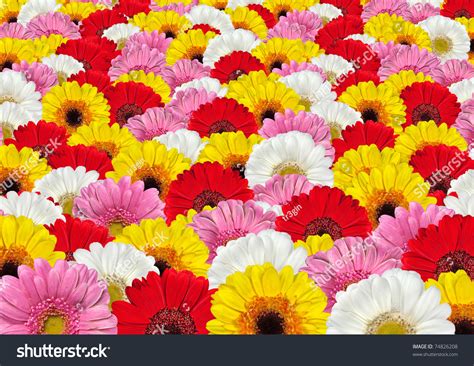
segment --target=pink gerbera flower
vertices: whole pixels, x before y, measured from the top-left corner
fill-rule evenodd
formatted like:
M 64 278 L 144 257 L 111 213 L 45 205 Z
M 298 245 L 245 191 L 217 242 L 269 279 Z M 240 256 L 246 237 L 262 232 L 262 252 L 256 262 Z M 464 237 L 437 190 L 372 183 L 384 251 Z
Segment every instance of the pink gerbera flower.
M 79 31 L 79 26 L 72 21 L 68 15 L 58 12 L 50 12 L 48 13 L 39 15 L 34 18 L 26 25 L 27 31 L 32 38 L 37 38 L 43 36 L 48 36 L 52 34 L 57 34 L 69 39 L 77 39 L 81 37 Z
M 340 291 L 345 291 L 349 285 L 360 281 L 367 278 L 373 274 L 381 274 L 387 270 L 400 267 L 401 263 L 395 254 L 394 250 L 388 250 L 375 245 L 368 239 L 363 239 L 359 237 L 349 237 L 336 240 L 333 247 L 326 252 L 319 252 L 314 255 L 307 258 L 306 265 L 301 270 L 307 273 L 323 291 L 328 296 L 328 303 L 326 311 L 331 311 L 334 304 L 336 294 Z
M 306 70 L 316 72 L 320 74 L 324 81 L 327 81 L 326 76 L 323 70 L 319 66 L 309 63 L 303 62 L 299 63 L 293 60 L 288 64 L 282 64 L 281 68 L 275 68 L 271 71 L 281 76 L 287 76 L 297 72 Z
M 292 131 L 298 131 L 306 133 L 310 135 L 315 143 L 323 145 L 326 150 L 326 157 L 334 158 L 335 151 L 331 143 L 331 135 L 330 128 L 321 117 L 311 113 L 303 111 L 299 111 L 296 115 L 292 110 L 288 109 L 284 113 L 276 113 L 274 119 L 270 119 L 266 118 L 263 122 L 263 125 L 259 132 L 263 137 L 268 138 L 273 137 L 279 134 L 286 133 Z
M 166 38 L 166 35 L 156 30 L 152 32 L 142 32 L 136 33 L 130 36 L 126 43 L 124 49 L 128 50 L 134 47 L 139 47 L 139 48 L 143 45 L 145 45 L 152 49 L 157 49 L 160 53 L 165 53 L 169 46 L 173 38 Z
M 210 262 L 216 255 L 216 249 L 221 246 L 225 246 L 230 241 L 244 236 L 250 233 L 257 233 L 263 230 L 274 228 L 274 223 L 276 216 L 274 212 L 266 212 L 252 201 L 243 202 L 239 200 L 228 200 L 219 202 L 213 210 L 207 211 L 203 211 L 195 215 L 190 225 L 209 248 L 210 252 L 209 258 Z
M 116 80 L 120 75 L 128 73 L 133 70 L 142 70 L 146 73 L 152 72 L 157 74 L 161 72 L 165 65 L 165 55 L 157 49 L 151 48 L 145 44 L 140 47 L 138 46 L 131 48 L 124 49 L 121 54 L 112 60 L 112 63 L 108 73 L 112 81 Z
M 25 265 L 18 267 L 18 278 L 11 276 L 3 276 L 0 291 L 0 317 L 2 324 L 0 333 L 5 334 L 117 334 L 117 319 L 109 309 L 109 296 L 105 282 L 98 280 L 98 273 L 80 264 L 71 264 L 63 260 L 58 260 L 52 269 L 46 260 L 40 258 L 35 260 L 33 269 Z
M 29 64 L 25 61 L 21 61 L 21 64 L 12 64 L 12 69 L 23 73 L 28 81 L 34 82 L 36 91 L 40 93 L 43 96 L 54 86 L 58 84 L 58 80 L 56 72 L 51 68 L 45 64 L 34 62 L 31 64 Z
M 396 44 L 392 41 L 391 41 L 387 43 L 381 42 L 375 42 L 374 44 L 370 45 L 369 45 L 372 49 L 377 55 L 380 60 L 382 60 L 388 56 L 391 51 L 395 48 Z
M 186 5 L 180 2 L 176 3 L 171 3 L 167 5 L 163 6 L 159 6 L 154 2 L 150 5 L 150 9 L 155 12 L 172 10 L 176 12 L 180 15 L 184 15 L 184 14 L 189 12 L 194 6 L 198 4 L 199 0 L 192 0 L 190 4 Z
M 150 140 L 157 136 L 159 136 L 171 131 L 176 131 L 180 129 L 186 128 L 186 123 L 177 115 L 166 108 L 155 107 L 147 109 L 142 115 L 135 116 L 129 119 L 126 125 L 125 125 L 139 141 Z
M 381 62 L 381 66 L 378 72 L 378 74 L 383 82 L 387 78 L 392 74 L 397 73 L 403 70 L 412 70 L 416 73 L 422 72 L 429 75 L 431 71 L 440 65 L 440 60 L 433 54 L 424 49 L 419 49 L 417 45 L 413 45 L 409 46 L 405 45 L 396 45 Z
M 29 38 L 25 27 L 19 23 L 5 23 L 1 25 L 0 26 L 0 38 L 10 38 L 23 39 L 27 39 Z
M 269 35 L 277 36 L 276 34 L 282 33 L 281 34 L 285 33 L 285 29 L 288 29 L 296 26 L 302 31 L 302 35 L 301 39 L 304 41 L 309 40 L 314 40 L 319 30 L 323 25 L 322 21 L 317 14 L 309 11 L 292 11 L 283 16 L 279 18 L 279 22 L 270 30 Z M 292 39 L 297 39 L 295 38 L 289 38 Z M 282 35 L 282 37 L 286 37 Z
M 278 38 L 295 39 L 310 40 L 306 36 L 306 27 L 302 25 L 298 24 L 291 23 L 287 20 L 283 20 L 278 23 L 273 28 L 269 30 L 268 35 L 268 39 L 274 38 Z
M 425 211 L 419 203 L 415 202 L 410 202 L 408 210 L 402 207 L 395 208 L 395 218 L 384 214 L 379 220 L 379 225 L 372 235 L 372 238 L 378 246 L 389 249 L 394 248 L 398 251 L 398 259 L 406 251 L 408 241 L 416 237 L 419 229 L 428 227 L 431 224 L 436 224 L 446 215 L 452 216 L 454 212 L 449 209 L 435 205 L 429 205 Z
M 363 11 L 361 15 L 362 21 L 366 22 L 372 17 L 382 13 L 387 13 L 391 15 L 397 15 L 403 17 L 407 15 L 409 4 L 404 0 L 379 0 L 375 1 L 371 1 L 365 5 Z
M 474 98 L 471 98 L 462 104 L 461 108 L 461 112 L 458 116 L 454 125 L 465 139 L 470 144 L 474 143 Z
M 181 85 L 190 81 L 210 76 L 210 67 L 204 65 L 197 60 L 181 59 L 176 62 L 173 66 L 167 66 L 162 70 L 161 75 L 166 82 L 170 87 L 173 90 Z
M 428 18 L 433 16 L 440 15 L 440 8 L 435 7 L 429 3 L 418 3 L 409 7 L 405 17 L 406 19 L 415 24 L 416 24 Z
M 449 86 L 457 82 L 474 77 L 474 66 L 467 61 L 468 60 L 451 59 L 440 65 L 431 72 L 431 75 L 435 81 L 444 86 Z
M 198 109 L 202 105 L 213 101 L 218 95 L 214 92 L 210 92 L 203 88 L 196 89 L 194 88 L 188 88 L 178 92 L 173 96 L 173 100 L 166 107 L 172 112 L 181 118 L 182 118 L 186 126 L 192 113 Z
M 132 224 L 138 224 L 142 219 L 149 218 L 155 219 L 159 217 L 164 218 L 164 203 L 160 200 L 158 190 L 154 188 L 144 190 L 144 183 L 140 180 L 132 184 L 130 176 L 123 176 L 117 184 L 111 179 L 107 179 L 93 183 L 82 189 L 80 194 L 74 201 L 73 213 L 75 217 L 79 217 L 89 219 L 101 226 L 108 227 L 111 235 L 116 236 L 120 233 L 123 227 Z

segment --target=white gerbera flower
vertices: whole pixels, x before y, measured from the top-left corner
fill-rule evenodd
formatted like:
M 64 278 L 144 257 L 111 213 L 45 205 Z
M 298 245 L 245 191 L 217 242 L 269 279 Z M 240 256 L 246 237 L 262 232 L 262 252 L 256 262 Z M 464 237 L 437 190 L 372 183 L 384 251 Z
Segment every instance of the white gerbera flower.
M 301 103 L 307 107 L 308 109 L 320 103 L 325 103 L 329 101 L 334 101 L 337 97 L 336 93 L 331 91 L 331 85 L 328 81 L 324 81 L 320 74 L 313 71 L 303 70 L 281 78 L 278 80 L 288 87 L 293 89 L 301 98 Z
M 192 163 L 195 163 L 199 155 L 199 154 L 206 144 L 201 139 L 197 132 L 185 129 L 181 129 L 174 132 L 170 131 L 165 134 L 155 137 L 154 140 L 158 141 L 163 144 L 167 146 L 168 149 L 175 148 L 179 151 L 178 152 L 191 159 Z
M 22 25 L 26 26 L 28 22 L 37 16 L 51 12 L 55 12 L 62 6 L 54 0 L 29 0 L 21 7 L 17 19 L 18 23 L 22 24 Z
M 345 129 L 348 126 L 353 125 L 359 121 L 362 121 L 361 113 L 355 110 L 344 103 L 332 101 L 331 102 L 321 103 L 311 108 L 311 112 L 316 114 L 325 120 L 326 124 L 330 126 L 331 130 L 331 134 L 333 138 L 337 138 L 341 136 L 341 131 Z
M 305 175 L 311 183 L 333 186 L 333 172 L 329 169 L 333 162 L 329 157 L 325 157 L 326 150 L 322 145 L 316 144 L 310 135 L 299 131 L 292 131 L 287 133 L 281 134 L 266 140 L 257 145 L 255 145 L 246 165 L 245 175 L 251 187 L 257 184 L 263 184 L 274 175 L 299 174 Z
M 235 51 L 241 51 L 250 52 L 262 42 L 253 32 L 242 29 L 237 29 L 235 31 L 217 36 L 210 40 L 206 49 L 203 55 L 203 64 L 212 68 L 217 61 L 222 57 L 230 54 Z
M 342 57 L 337 55 L 329 55 L 323 54 L 319 56 L 312 58 L 311 62 L 316 65 L 320 67 L 324 71 L 328 81 L 332 84 L 335 84 L 342 75 L 347 75 L 350 71 L 355 72 L 353 65 Z
M 0 108 L 2 108 L 4 102 L 11 102 L 22 108 L 29 120 L 36 122 L 41 118 L 42 114 L 41 94 L 35 90 L 35 85 L 32 81 L 27 81 L 22 72 L 11 71 L 0 72 L 0 102 L 2 102 Z
M 99 179 L 99 173 L 95 171 L 86 171 L 86 167 L 80 166 L 75 169 L 68 167 L 59 168 L 54 170 L 35 182 L 35 186 L 34 191 L 39 193 L 45 197 L 51 197 L 57 203 L 61 205 L 64 213 L 71 214 L 74 200 L 80 193 L 80 190 Z
M 42 225 L 48 225 L 53 223 L 59 219 L 64 220 L 62 213 L 61 207 L 57 206 L 45 197 L 44 197 L 32 192 L 22 192 L 19 196 L 18 192 L 10 191 L 4 196 L 0 197 L 0 210 L 3 211 L 4 215 L 23 216 L 27 217 L 37 224 Z
M 354 40 L 358 40 L 368 45 L 371 45 L 376 43 L 377 41 L 377 39 L 373 37 L 366 34 L 352 34 L 343 39 L 347 40 L 350 39 Z
M 446 207 L 451 209 L 457 214 L 465 216 L 474 216 L 474 195 L 466 192 L 459 192 L 458 197 L 452 196 L 448 196 L 444 199 L 444 203 Z
M 440 15 L 438 16 L 433 16 L 417 24 L 428 33 L 432 44 L 433 53 L 437 55 L 443 62 L 451 59 L 467 59 L 470 46 L 470 39 L 464 26 L 458 22 L 449 18 Z
M 425 284 L 417 272 L 405 271 L 398 269 L 387 270 L 383 275 L 373 275 L 366 279 L 348 286 L 347 290 L 339 292 L 336 296 L 336 303 L 327 322 L 327 334 L 455 334 L 455 325 L 447 319 L 451 313 L 451 309 L 448 303 L 441 303 L 441 294 L 439 289 L 434 286 L 425 289 Z
M 474 195 L 474 168 L 466 172 L 460 176 L 456 179 L 451 181 L 450 185 L 450 189 L 448 190 L 448 194 L 456 192 L 457 194 L 464 193 Z
M 193 25 L 202 24 L 206 24 L 215 29 L 219 30 L 221 34 L 232 32 L 234 29 L 230 16 L 228 14 L 208 5 L 197 5 L 191 9 L 189 13 L 185 14 L 185 16 Z
M 127 300 L 125 289 L 127 286 L 131 286 L 134 279 L 140 279 L 147 276 L 148 272 L 155 272 L 159 273 L 158 269 L 154 266 L 155 260 L 152 256 L 148 256 L 137 249 L 132 245 L 114 242 L 110 242 L 104 246 L 99 243 L 91 243 L 89 250 L 81 249 L 77 249 L 74 253 L 74 258 L 77 262 L 97 271 L 99 275 L 100 279 L 104 280 L 107 284 L 110 297 L 110 303 L 119 300 Z
M 330 4 L 315 4 L 309 8 L 310 11 L 318 15 L 321 19 L 324 25 L 336 18 L 343 15 L 342 11 L 338 8 Z
M 263 0 L 229 0 L 227 4 L 227 8 L 236 9 L 234 8 L 241 7 L 246 7 L 249 5 L 256 4 L 261 5 L 263 4 Z
M 0 106 L 0 126 L 2 127 L 3 137 L 8 137 L 12 136 L 13 131 L 17 129 L 19 126 L 27 124 L 29 121 L 28 115 L 24 109 L 16 103 L 8 102 L 3 102 Z
M 131 35 L 140 32 L 140 27 L 130 24 L 124 24 L 116 24 L 106 29 L 103 33 L 103 37 L 107 38 L 107 39 L 112 41 L 116 44 L 118 49 L 122 49 L 125 44 Z
M 474 92 L 474 78 L 469 78 L 471 79 L 466 79 L 456 83 L 450 85 L 449 88 L 450 92 L 456 95 L 458 102 L 462 104 L 463 103 L 469 99 L 471 99 Z
M 49 56 L 42 58 L 41 62 L 52 68 L 56 73 L 58 77 L 59 82 L 61 83 L 65 81 L 70 77 L 84 70 L 83 64 L 74 58 L 68 55 L 59 55 L 53 54 Z
M 175 89 L 175 96 L 179 91 L 183 91 L 189 88 L 193 88 L 197 89 L 202 88 L 206 89 L 207 92 L 214 92 L 220 97 L 224 97 L 227 93 L 227 87 L 223 87 L 220 83 L 218 79 L 213 78 L 209 77 L 204 77 L 199 79 L 195 79 L 181 85 Z
M 210 288 L 217 288 L 220 284 L 225 283 L 228 276 L 236 272 L 245 272 L 247 266 L 267 263 L 271 263 L 279 272 L 284 266 L 291 266 L 295 274 L 304 266 L 307 254 L 306 250 L 302 247 L 295 248 L 290 236 L 286 233 L 279 232 L 272 230 L 264 230 L 257 234 L 251 233 L 236 240 L 229 241 L 226 246 L 217 247 L 217 255 L 214 259 L 208 273 Z

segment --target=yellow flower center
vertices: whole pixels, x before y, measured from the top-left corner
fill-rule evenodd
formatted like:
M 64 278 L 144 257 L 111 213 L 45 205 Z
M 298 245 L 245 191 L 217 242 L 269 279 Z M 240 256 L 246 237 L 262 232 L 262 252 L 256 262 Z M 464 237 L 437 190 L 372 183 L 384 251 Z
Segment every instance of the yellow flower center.
M 124 226 L 125 225 L 121 222 L 112 222 L 112 223 L 108 225 L 110 235 L 116 237 L 121 234 L 122 234 Z
M 452 42 L 449 38 L 445 37 L 438 37 L 433 40 L 432 45 L 434 53 L 438 54 L 439 55 L 443 55 L 451 51 L 452 47 Z
M 4 140 L 10 138 L 12 138 L 13 134 L 13 130 L 14 130 L 12 126 L 6 123 L 2 123 L 2 128 L 3 136 Z
M 63 317 L 56 315 L 52 315 L 47 318 L 44 322 L 44 333 L 47 334 L 63 334 L 63 333 L 65 329 L 65 321 Z
M 110 141 L 93 141 L 93 146 L 97 148 L 99 150 L 106 152 L 106 153 L 110 159 L 112 159 L 118 154 L 119 150 L 119 149 L 115 143 Z
M 75 196 L 72 194 L 68 194 L 61 198 L 59 202 L 63 210 L 63 214 L 64 213 L 71 215 L 72 215 L 73 207 Z
M 273 175 L 278 174 L 282 176 L 286 175 L 293 174 L 305 175 L 305 171 L 295 162 L 285 162 L 278 164 L 273 170 Z
M 383 313 L 375 318 L 372 322 L 368 325 L 366 333 L 369 334 L 377 334 L 381 335 L 398 334 L 414 334 L 416 333 L 415 329 L 401 314 L 397 313 Z
M 5 95 L 0 97 L 0 105 L 1 105 L 5 102 L 10 102 L 14 103 L 16 102 L 14 98 L 11 96 Z

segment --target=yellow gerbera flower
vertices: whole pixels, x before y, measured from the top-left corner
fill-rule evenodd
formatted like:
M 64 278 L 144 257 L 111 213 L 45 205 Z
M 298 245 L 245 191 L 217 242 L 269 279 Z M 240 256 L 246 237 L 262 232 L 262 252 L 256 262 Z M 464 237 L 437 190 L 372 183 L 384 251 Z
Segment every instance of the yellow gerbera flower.
M 254 32 L 259 38 L 264 39 L 267 37 L 268 29 L 265 22 L 259 13 L 246 7 L 241 6 L 234 9 L 227 8 L 225 11 L 230 17 L 235 29 L 245 29 Z
M 456 18 L 455 20 L 463 25 L 468 33 L 472 45 L 474 42 L 474 18 L 470 18 L 468 19 L 464 17 L 460 17 L 462 18 Z M 469 56 L 469 62 L 474 65 L 474 49 L 471 48 L 471 49 L 468 54 Z
M 206 50 L 209 40 L 215 37 L 215 33 L 210 31 L 205 33 L 200 29 L 190 30 L 185 33 L 180 34 L 171 42 L 166 54 L 166 60 L 169 65 L 173 65 L 177 60 L 183 59 L 198 60 L 202 63 L 204 51 Z
M 120 82 L 129 82 L 129 81 L 141 83 L 148 87 L 152 88 L 155 93 L 160 95 L 162 102 L 166 104 L 170 101 L 170 96 L 171 90 L 168 84 L 164 81 L 162 77 L 152 72 L 147 74 L 142 70 L 132 70 L 127 74 L 123 74 L 115 81 L 114 85 Z
M 108 156 L 112 159 L 117 156 L 119 152 L 125 148 L 129 147 L 138 142 L 131 132 L 126 128 L 121 128 L 119 124 L 115 123 L 111 126 L 105 122 L 96 121 L 88 125 L 79 127 L 76 132 L 72 133 L 68 140 L 68 145 L 73 146 L 78 145 L 93 146 L 102 151 L 106 152 Z
M 474 282 L 464 270 L 458 270 L 456 273 L 450 272 L 441 273 L 437 281 L 433 279 L 429 279 L 426 283 L 426 288 L 433 286 L 437 287 L 441 292 L 441 302 L 448 303 L 451 307 L 451 314 L 449 320 L 454 323 L 456 330 L 456 334 L 472 334 L 474 330 Z
M 403 70 L 398 73 L 390 75 L 385 81 L 384 83 L 391 86 L 399 96 L 403 90 L 411 85 L 416 82 L 423 82 L 427 81 L 430 82 L 434 82 L 431 76 L 423 74 L 421 71 L 416 74 L 413 70 Z
M 178 4 L 189 5 L 194 1 L 192 0 L 153 0 L 154 3 L 159 7 L 164 7 L 166 6 Z
M 369 82 L 360 82 L 356 85 L 351 86 L 339 96 L 338 100 L 346 104 L 360 112 L 364 121 L 373 120 L 371 121 L 379 122 L 394 128 L 396 134 L 402 130 L 401 125 L 405 123 L 406 119 L 406 107 L 394 88 L 389 84 L 384 83 L 376 85 L 371 81 Z
M 392 28 L 387 28 L 385 33 L 381 36 L 379 40 L 385 43 L 392 41 L 396 44 L 411 45 L 416 45 L 420 48 L 424 48 L 431 51 L 431 41 L 428 33 L 420 27 L 412 23 L 407 21 L 400 22 L 402 23 L 395 22 Z
M 169 11 L 149 12 L 148 14 L 142 13 L 136 14 L 129 21 L 130 23 L 140 27 L 142 31 L 151 32 L 155 30 L 165 34 L 168 37 L 176 38 L 178 34 L 189 28 L 191 25 L 190 21 L 185 17 L 174 11 L 168 10 Z
M 267 263 L 263 265 L 248 266 L 245 272 L 237 272 L 227 277 L 225 284 L 220 285 L 213 297 L 211 311 L 216 318 L 207 323 L 207 328 L 211 334 L 324 334 L 326 330 L 326 321 L 329 314 L 324 312 L 327 302 L 327 296 L 319 289 L 304 271 L 295 275 L 291 267 L 286 265 L 279 273 L 271 264 Z
M 242 176 L 245 170 L 245 165 L 252 151 L 254 145 L 259 143 L 264 140 L 260 135 L 253 134 L 247 138 L 241 130 L 237 132 L 226 132 L 218 134 L 212 134 L 203 150 L 202 150 L 198 159 L 198 162 L 204 162 L 208 161 L 213 162 L 218 162 L 226 168 L 231 168 L 234 170 L 239 171 Z
M 211 6 L 217 9 L 221 10 L 225 10 L 227 6 L 228 2 L 228 0 L 200 0 L 199 4 Z
M 99 93 L 96 87 L 86 83 L 81 86 L 76 81 L 71 82 L 65 82 L 50 89 L 44 96 L 42 100 L 43 104 L 43 119 L 48 122 L 53 122 L 59 125 L 66 127 L 69 132 L 73 132 L 79 127 L 83 125 L 88 125 L 94 122 L 109 122 L 109 113 L 110 107 L 102 93 Z
M 200 239 L 193 229 L 182 223 L 174 221 L 169 227 L 163 219 L 159 218 L 157 219 L 145 219 L 141 221 L 139 225 L 134 224 L 124 228 L 122 233 L 116 237 L 116 241 L 133 245 L 138 249 L 155 258 L 155 265 L 159 268 L 161 274 L 165 269 L 172 268 L 178 271 L 184 270 L 188 270 L 192 272 L 197 276 L 202 276 L 207 277 L 209 249 Z
M 395 144 L 395 150 L 405 155 L 409 158 L 419 150 L 420 150 L 427 146 L 436 146 L 440 145 L 455 146 L 463 151 L 467 150 L 467 143 L 457 130 L 455 127 L 449 128 L 447 124 L 443 123 L 438 126 L 434 121 L 423 121 L 415 125 L 408 126 L 397 138 Z
M 19 63 L 24 60 L 30 63 L 35 60 L 35 51 L 31 42 L 30 41 L 10 38 L 2 38 L 0 41 L 0 72 L 6 69 L 10 69 L 14 63 Z
M 71 2 L 63 5 L 58 11 L 61 12 L 69 16 L 74 23 L 77 24 L 94 12 L 98 9 L 97 6 L 90 2 Z
M 304 0 L 264 0 L 262 4 L 264 7 L 271 11 L 277 21 L 281 16 L 285 16 L 289 12 L 296 10 L 305 10 L 306 5 Z
M 353 149 L 346 151 L 342 157 L 335 163 L 333 168 L 334 174 L 334 185 L 339 188 L 344 189 L 351 186 L 354 178 L 361 172 L 370 173 L 371 169 L 377 167 L 383 167 L 388 164 L 398 164 L 404 162 L 408 162 L 406 156 L 403 155 L 391 148 L 384 148 L 381 152 L 378 148 L 377 145 L 373 144 L 369 146 L 365 145 L 358 146 L 357 150 Z
M 292 40 L 284 38 L 275 37 L 270 39 L 264 43 L 262 43 L 253 49 L 251 53 L 261 61 L 265 65 L 268 72 L 270 72 L 275 68 L 281 68 L 282 64 L 289 63 L 292 61 L 301 62 L 306 61 L 306 52 L 305 45 L 301 40 L 297 39 Z
M 67 42 L 68 38 L 65 38 L 58 34 L 52 34 L 48 36 L 42 36 L 38 38 L 35 38 L 32 42 L 34 49 L 34 55 L 37 60 L 39 60 L 44 57 L 48 56 L 56 52 L 57 48 L 61 45 Z
M 17 270 L 20 265 L 27 265 L 33 268 L 33 263 L 36 258 L 42 258 L 48 261 L 53 266 L 58 259 L 65 259 L 65 253 L 54 250 L 56 243 L 56 237 L 49 234 L 48 230 L 43 226 L 34 224 L 32 220 L 26 217 L 0 216 L 0 278 L 4 275 L 10 275 L 17 276 Z
M 111 161 L 115 171 L 108 172 L 106 177 L 111 178 L 117 181 L 124 176 L 130 176 L 133 182 L 140 180 L 144 181 L 145 189 L 152 188 L 157 188 L 160 193 L 162 200 L 168 192 L 170 183 L 180 174 L 185 170 L 190 169 L 190 159 L 186 158 L 175 149 L 167 150 L 166 146 L 156 141 L 143 141 L 145 142 L 134 144 L 121 152 Z
M 184 214 L 180 214 L 176 216 L 175 220 L 172 222 L 178 222 L 182 224 L 183 225 L 187 225 L 191 223 L 192 223 L 193 218 L 198 212 L 194 209 L 192 208 L 187 211 L 185 215 Z M 210 205 L 205 205 L 201 211 L 207 211 L 215 209 L 215 207 L 211 207 Z
M 391 15 L 387 13 L 380 13 L 375 16 L 371 17 L 364 26 L 364 33 L 375 38 L 379 41 L 384 37 L 386 33 L 393 34 L 402 29 L 404 23 L 406 22 L 404 18 L 395 14 Z
M 325 50 L 320 47 L 320 45 L 312 41 L 308 41 L 304 42 L 304 51 L 303 55 L 305 59 L 308 63 L 312 58 L 317 57 L 325 53 Z
M 0 7 L 0 24 L 17 22 L 17 18 L 21 7 L 26 1 L 27 0 L 5 0 L 7 1 L 2 1 Z
M 25 147 L 18 151 L 14 144 L 0 146 L 0 194 L 3 195 L 10 191 L 31 191 L 36 180 L 41 178 L 52 170 L 47 164 L 46 159 L 40 157 L 39 153 L 30 148 Z
M 394 216 L 395 209 L 398 207 L 408 208 L 409 202 L 419 202 L 425 209 L 428 204 L 436 204 L 436 198 L 432 197 L 427 197 L 427 192 L 418 190 L 417 187 L 424 184 L 424 179 L 419 173 L 413 173 L 413 168 L 406 163 L 399 164 L 388 164 L 382 167 L 375 167 L 371 169 L 369 173 L 362 172 L 355 176 L 352 182 L 352 186 L 345 189 L 345 193 L 350 195 L 359 201 L 361 205 L 365 207 L 368 213 L 369 220 L 371 221 L 374 228 L 378 226 L 379 220 L 382 215 L 387 215 Z
M 329 234 L 323 234 L 322 236 L 316 235 L 309 235 L 305 241 L 299 240 L 293 244 L 296 247 L 305 247 L 309 257 L 319 252 L 323 251 L 327 251 L 333 247 L 334 242 Z

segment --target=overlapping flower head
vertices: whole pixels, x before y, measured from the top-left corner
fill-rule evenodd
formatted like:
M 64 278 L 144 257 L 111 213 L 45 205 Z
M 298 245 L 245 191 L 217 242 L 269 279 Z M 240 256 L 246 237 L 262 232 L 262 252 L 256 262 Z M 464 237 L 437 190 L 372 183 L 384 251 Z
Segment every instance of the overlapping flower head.
M 177 0 L 127 1 L 4 0 L 0 8 L 0 302 L 0 334 L 425 334 L 474 333 L 474 2 L 451 0 Z

